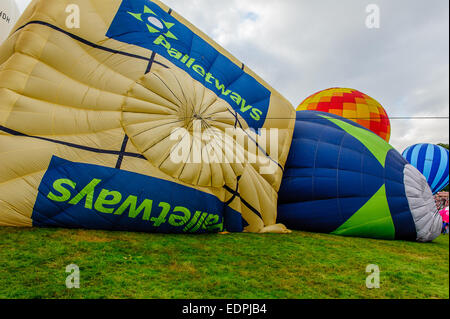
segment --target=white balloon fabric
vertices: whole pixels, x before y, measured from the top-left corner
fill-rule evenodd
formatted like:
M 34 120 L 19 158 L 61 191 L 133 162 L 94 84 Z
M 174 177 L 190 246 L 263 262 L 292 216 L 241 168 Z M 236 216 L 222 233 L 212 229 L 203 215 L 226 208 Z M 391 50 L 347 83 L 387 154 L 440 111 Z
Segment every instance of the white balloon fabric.
M 0 3 L 0 45 L 7 38 L 11 30 L 15 24 L 20 15 L 20 12 L 14 0 L 1 0 Z

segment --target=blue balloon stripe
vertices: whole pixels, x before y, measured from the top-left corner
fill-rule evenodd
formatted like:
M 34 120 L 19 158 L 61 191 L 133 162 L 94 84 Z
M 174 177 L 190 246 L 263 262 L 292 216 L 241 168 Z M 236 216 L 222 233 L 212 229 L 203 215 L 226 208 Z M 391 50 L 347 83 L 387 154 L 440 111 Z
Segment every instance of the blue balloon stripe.
M 412 152 L 412 148 L 411 146 L 407 148 L 403 153 L 403 155 L 410 164 L 411 164 Z
M 410 163 L 411 161 L 412 152 L 411 151 L 411 147 L 409 147 L 402 153 L 404 154 L 402 154 L 405 159 Z
M 416 145 L 418 146 L 412 147 L 411 154 L 410 164 L 417 168 L 418 168 L 418 164 L 417 166 L 418 161 L 418 157 L 420 149 L 420 145 Z
M 436 189 L 435 193 L 439 192 L 440 191 L 449 184 L 449 178 L 448 171 L 443 182 L 441 183 L 440 184 Z
M 434 147 L 431 145 L 426 145 L 426 148 L 425 159 L 423 163 L 424 167 L 423 168 L 423 174 L 427 179 L 428 183 L 430 184 L 431 181 L 434 180 L 435 176 L 430 175 L 433 164 L 434 151 Z
M 425 164 L 428 145 L 422 144 L 419 149 L 417 159 L 416 166 L 417 164 L 416 168 L 424 175 L 424 168 Z M 428 181 L 428 177 L 430 176 L 425 176 L 427 179 Z
M 441 190 L 449 184 L 449 151 L 441 146 L 430 144 L 425 144 L 418 144 L 408 147 L 403 153 L 404 158 L 420 171 L 425 177 L 433 193 L 434 194 Z
M 439 181 L 436 187 L 434 188 L 433 189 L 433 194 L 434 194 L 440 191 L 445 187 L 448 185 L 449 181 L 449 173 L 448 168 L 447 168 L 442 177 Z
M 440 173 L 439 168 L 441 161 L 444 160 L 444 162 L 446 157 L 445 154 L 446 153 L 442 153 L 442 149 L 437 147 L 434 147 L 434 151 L 433 164 L 431 169 L 430 176 L 432 176 L 432 179 L 431 179 L 433 182 L 429 183 L 430 187 L 432 187 L 432 185 L 435 180 L 439 180 L 440 178 L 441 177 L 437 178 L 437 177 Z M 433 187 L 432 190 L 433 192 Z
M 448 151 L 443 148 L 439 148 L 441 157 L 440 156 L 439 167 L 437 171 L 437 177 L 431 185 L 431 186 L 433 193 L 434 193 L 446 186 L 444 183 L 447 178 L 447 184 L 448 182 L 448 176 L 449 170 L 448 166 L 449 162 L 449 156 Z M 440 187 L 442 183 L 444 186 Z

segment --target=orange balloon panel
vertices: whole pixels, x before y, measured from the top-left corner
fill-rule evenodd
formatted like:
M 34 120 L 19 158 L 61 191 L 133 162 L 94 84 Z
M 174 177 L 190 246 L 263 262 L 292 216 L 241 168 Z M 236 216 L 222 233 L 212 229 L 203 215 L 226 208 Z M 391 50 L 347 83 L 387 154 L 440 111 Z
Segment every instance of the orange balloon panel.
M 309 97 L 298 106 L 297 111 L 307 110 L 320 111 L 338 115 L 354 121 L 370 130 L 388 142 L 389 142 L 391 133 L 390 121 L 383 107 L 375 100 L 369 96 L 363 93 L 353 89 L 343 88 L 331 88 L 314 94 Z

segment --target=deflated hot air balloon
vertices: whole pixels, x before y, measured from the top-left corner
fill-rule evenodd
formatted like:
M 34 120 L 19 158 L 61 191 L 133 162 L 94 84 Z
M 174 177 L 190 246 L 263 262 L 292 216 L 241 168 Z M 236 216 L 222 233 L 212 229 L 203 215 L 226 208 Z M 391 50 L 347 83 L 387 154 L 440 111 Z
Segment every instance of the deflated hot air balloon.
M 424 177 L 387 143 L 368 130 L 353 122 L 338 116 L 326 113 L 313 111 L 298 111 L 292 146 L 288 159 L 282 185 L 279 194 L 278 221 L 293 229 L 329 233 L 340 235 L 388 239 L 416 240 L 424 242 L 434 240 L 441 232 L 442 220 L 438 212 L 430 189 Z
M 17 20 L 20 14 L 16 4 L 14 0 L 1 0 L 0 5 L 0 44 L 6 39 Z
M 281 182 L 283 167 L 289 151 L 295 120 L 295 111 L 290 103 L 244 65 L 168 7 L 158 1 L 140 0 L 34 0 L 17 23 L 18 28 L 0 48 L 0 215 L 0 226 L 71 227 L 97 229 L 183 233 L 216 232 L 222 230 L 256 232 L 288 232 L 285 226 L 276 224 L 277 192 Z M 231 131 L 232 140 L 226 138 Z
M 420 171 L 425 177 L 434 194 L 439 192 L 449 184 L 449 151 L 441 146 L 430 144 L 417 144 L 407 148 L 403 153 L 403 157 L 412 165 Z
M 331 88 L 313 94 L 300 104 L 297 109 L 299 111 L 306 110 L 326 112 L 344 117 L 357 123 L 370 130 L 388 142 L 389 142 L 391 133 L 390 121 L 384 109 L 376 100 L 365 94 L 354 89 L 342 88 Z

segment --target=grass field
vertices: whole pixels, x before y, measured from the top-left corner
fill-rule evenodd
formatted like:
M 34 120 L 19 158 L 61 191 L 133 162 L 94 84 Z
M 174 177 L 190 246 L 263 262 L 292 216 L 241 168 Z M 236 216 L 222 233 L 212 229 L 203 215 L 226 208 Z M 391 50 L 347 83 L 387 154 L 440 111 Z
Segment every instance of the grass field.
M 449 236 L 442 236 L 432 243 L 426 244 L 338 237 L 337 236 L 297 232 L 287 235 L 268 234 L 264 235 L 244 234 L 209 235 L 172 235 L 56 229 L 28 229 L 0 228 L 0 298 L 196 298 L 354 298 L 449 298 Z M 376 264 L 380 267 L 381 287 L 377 289 L 367 289 L 365 285 L 367 264 Z M 70 264 L 77 264 L 80 269 L 80 289 L 67 289 L 65 285 L 66 276 L 65 267 Z

